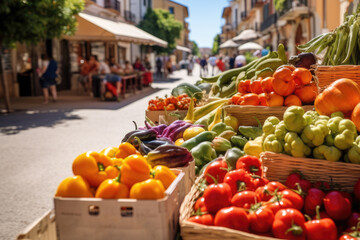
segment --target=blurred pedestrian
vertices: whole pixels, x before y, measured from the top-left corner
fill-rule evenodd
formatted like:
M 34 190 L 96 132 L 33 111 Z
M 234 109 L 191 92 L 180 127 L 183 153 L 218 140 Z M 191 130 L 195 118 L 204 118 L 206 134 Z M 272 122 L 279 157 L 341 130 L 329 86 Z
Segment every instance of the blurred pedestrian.
M 145 56 L 144 61 L 144 66 L 147 71 L 151 71 L 152 68 L 151 65 L 150 61 L 149 61 L 147 56 Z
M 58 101 L 57 100 L 56 82 L 55 80 L 57 76 L 57 70 L 58 70 L 56 61 L 51 58 L 49 58 L 47 54 L 42 54 L 41 57 L 41 66 L 39 70 L 38 69 L 38 73 L 40 77 L 40 84 L 42 88 L 44 96 L 44 104 L 47 104 L 49 99 L 49 92 L 48 88 L 51 88 L 50 89 L 52 96 L 54 102 Z
M 163 63 L 160 57 L 158 57 L 156 61 L 156 78 L 159 79 L 157 80 L 162 79 L 163 75 L 162 74 L 162 69 Z
M 200 71 L 200 76 L 207 76 L 208 74 L 208 64 L 205 56 L 203 56 L 203 57 L 200 61 L 201 70 Z
M 217 60 L 216 56 L 212 55 L 209 59 L 209 62 L 212 68 L 212 77 L 214 74 L 216 64 L 216 60 Z
M 192 76 L 192 72 L 194 67 L 195 60 L 194 60 L 193 56 L 190 55 L 188 61 L 187 69 L 188 71 L 188 75 L 191 76 Z
M 234 68 L 235 64 L 235 62 L 236 54 L 235 54 L 230 58 L 229 63 L 229 68 L 232 69 Z
M 235 67 L 238 68 L 246 65 L 246 59 L 244 55 L 238 55 L 235 59 Z
M 217 66 L 220 72 L 224 72 L 226 69 L 225 63 L 222 61 L 222 57 L 220 57 L 216 62 L 216 66 Z
M 141 62 L 140 58 L 138 57 L 137 56 L 135 63 L 133 64 L 133 68 L 134 70 L 143 71 L 141 72 L 145 71 L 145 69 L 142 63 Z

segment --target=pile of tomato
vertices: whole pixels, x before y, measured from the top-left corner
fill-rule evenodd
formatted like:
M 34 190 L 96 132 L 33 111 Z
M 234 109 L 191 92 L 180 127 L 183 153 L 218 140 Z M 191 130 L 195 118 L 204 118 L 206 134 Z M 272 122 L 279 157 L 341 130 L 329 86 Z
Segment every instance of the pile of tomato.
M 148 108 L 147 109 L 151 111 L 161 111 L 166 110 L 170 111 L 178 109 L 179 110 L 187 110 L 189 107 L 191 100 L 191 98 L 186 94 L 182 94 L 178 96 L 177 97 L 173 96 L 163 98 L 157 97 L 155 99 L 151 99 L 148 104 Z M 196 99 L 194 98 L 193 98 L 195 106 L 196 104 Z
M 238 159 L 235 170 L 230 170 L 226 161 L 221 158 L 207 166 L 204 172 L 204 182 L 202 182 L 202 193 L 194 205 L 194 215 L 187 220 L 192 222 L 212 226 L 219 226 L 270 237 L 274 237 L 282 239 L 301 239 L 316 240 L 320 239 L 335 240 L 353 240 L 360 239 L 360 233 L 355 228 L 360 226 L 360 180 L 355 184 L 353 194 L 334 190 L 331 183 L 323 182 L 312 183 L 304 178 L 298 171 L 289 175 L 285 184 L 264 178 L 261 160 L 252 156 L 245 156 Z
M 250 80 L 240 81 L 238 88 L 238 93 L 233 96 L 230 100 L 231 104 L 237 105 L 270 106 L 268 107 L 285 106 L 293 106 L 291 105 L 301 106 L 307 104 L 312 104 L 318 94 L 318 90 L 316 85 L 312 79 L 312 74 L 307 68 L 296 68 L 285 64 L 277 69 L 272 76 L 264 78 L 260 77 L 255 80 Z

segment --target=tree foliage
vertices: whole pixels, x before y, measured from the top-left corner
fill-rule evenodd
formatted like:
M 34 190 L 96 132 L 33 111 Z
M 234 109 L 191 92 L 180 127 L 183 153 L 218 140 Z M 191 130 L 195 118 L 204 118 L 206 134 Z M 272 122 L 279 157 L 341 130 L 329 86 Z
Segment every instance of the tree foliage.
M 192 43 L 192 55 L 196 56 L 200 56 L 200 53 L 199 48 L 196 42 L 195 41 L 191 41 Z
M 182 23 L 176 20 L 172 14 L 165 10 L 161 9 L 154 9 L 148 8 L 143 20 L 139 23 L 138 27 L 147 32 L 159 38 L 168 42 L 168 48 L 166 49 L 159 47 L 154 47 L 153 49 L 158 52 L 166 52 L 170 53 L 176 46 L 176 42 L 175 44 L 176 39 L 180 38 L 180 34 L 183 27 Z
M 0 7 L 0 24 L 1 28 L 0 35 L 0 43 L 3 43 L 7 45 L 13 44 L 16 42 L 23 42 L 31 44 L 34 44 L 42 40 L 71 34 L 76 30 L 76 20 L 74 16 L 82 10 L 84 6 L 84 0 L 2 0 Z
M 283 11 L 285 6 L 284 7 L 285 3 L 285 0 L 275 0 L 275 9 L 278 13 L 279 12 Z
M 212 50 L 212 53 L 213 55 L 218 54 L 219 50 L 220 40 L 220 34 L 217 34 L 214 38 Z

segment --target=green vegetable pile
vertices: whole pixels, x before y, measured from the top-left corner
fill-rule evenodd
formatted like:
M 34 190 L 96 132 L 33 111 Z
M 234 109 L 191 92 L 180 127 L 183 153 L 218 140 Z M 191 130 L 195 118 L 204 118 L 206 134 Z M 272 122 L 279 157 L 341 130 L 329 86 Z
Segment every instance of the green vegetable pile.
M 228 70 L 219 74 L 219 75 L 212 77 L 202 77 L 202 82 L 207 83 L 212 83 L 212 92 L 213 96 L 222 98 L 226 98 L 230 97 L 236 93 L 239 82 L 244 80 L 251 79 L 256 79 L 260 77 L 266 78 L 264 77 L 272 76 L 273 72 L 280 66 L 288 63 L 283 43 L 278 45 L 278 51 L 269 52 L 268 55 L 262 57 L 258 59 L 252 61 L 246 65 L 242 67 Z
M 355 13 L 357 14 L 350 15 L 346 17 L 346 21 L 332 32 L 322 34 L 314 38 L 307 43 L 303 45 L 298 46 L 298 49 L 303 52 L 312 52 L 317 50 L 317 54 L 325 50 L 325 54 L 321 65 L 356 65 L 360 64 L 360 56 L 359 58 L 360 50 L 360 13 Z
M 343 114 L 339 112 L 332 114 L 330 119 L 328 116 L 320 115 L 314 111 L 309 111 L 305 113 L 303 107 L 293 106 L 284 111 L 283 122 L 273 116 L 268 118 L 264 123 L 263 128 L 263 141 L 262 146 L 264 151 L 269 151 L 287 154 L 296 157 L 312 157 L 318 159 L 325 159 L 329 161 L 342 161 L 360 164 L 360 137 L 357 132 L 355 124 L 350 120 L 344 118 Z

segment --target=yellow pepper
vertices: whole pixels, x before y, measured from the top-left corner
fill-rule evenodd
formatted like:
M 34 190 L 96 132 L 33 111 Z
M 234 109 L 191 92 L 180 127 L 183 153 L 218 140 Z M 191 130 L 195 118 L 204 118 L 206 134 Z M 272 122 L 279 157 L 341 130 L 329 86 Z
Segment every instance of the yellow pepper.
M 95 195 L 96 198 L 112 199 L 123 198 L 128 198 L 129 196 L 129 190 L 128 186 L 120 182 L 120 174 L 114 179 L 108 179 L 102 182 L 98 188 Z
M 139 155 L 130 155 L 124 159 L 123 163 L 121 167 L 121 182 L 125 184 L 130 188 L 136 183 L 146 180 L 150 178 L 150 168 L 145 158 Z
M 116 154 L 119 152 L 119 148 L 115 147 L 109 147 L 104 149 L 99 153 L 101 153 L 110 158 L 115 158 Z
M 100 185 L 104 180 L 110 178 L 105 171 L 108 166 L 112 166 L 112 162 L 109 157 L 99 153 L 95 152 L 89 151 L 78 156 L 74 161 L 72 165 L 72 168 L 74 175 L 79 175 L 83 177 L 92 187 L 96 187 Z
M 161 181 L 165 189 L 167 189 L 174 180 L 176 177 L 176 176 L 168 167 L 159 165 L 154 167 L 151 173 L 154 179 Z
M 109 166 L 104 169 L 106 170 L 104 170 L 107 175 L 107 178 L 111 178 L 109 179 L 116 178 L 118 176 L 120 171 L 118 170 L 120 169 L 114 166 Z
M 93 195 L 90 190 L 89 185 L 81 176 L 71 176 L 73 177 L 68 177 L 63 180 L 59 185 L 56 192 L 55 196 L 58 197 L 93 197 Z
M 183 138 L 185 142 L 186 141 L 196 136 L 202 132 L 206 131 L 205 130 L 204 128 L 200 127 L 191 127 L 187 129 L 186 129 L 183 134 Z
M 112 158 L 111 159 L 113 165 L 116 166 L 120 167 L 122 165 L 123 159 L 121 158 L 114 158 L 116 157 Z
M 161 181 L 153 179 L 148 179 L 148 180 L 141 182 L 139 182 L 133 185 L 130 191 L 130 198 L 137 199 L 149 200 L 150 199 L 159 199 L 165 197 L 165 189 Z
M 137 154 L 137 151 L 135 147 L 129 143 L 127 142 L 123 142 L 125 143 L 121 143 L 118 148 L 120 150 L 116 153 L 115 157 L 117 158 L 121 158 L 125 159 L 127 157 L 134 154 Z

